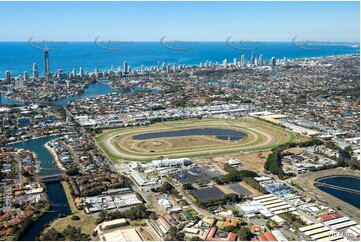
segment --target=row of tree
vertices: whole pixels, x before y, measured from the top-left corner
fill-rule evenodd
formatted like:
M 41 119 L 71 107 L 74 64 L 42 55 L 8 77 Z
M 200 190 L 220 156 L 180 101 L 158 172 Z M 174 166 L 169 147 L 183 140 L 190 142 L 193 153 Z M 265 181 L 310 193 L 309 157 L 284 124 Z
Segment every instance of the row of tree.
M 245 177 L 244 176 L 243 181 L 249 185 L 253 188 L 264 194 L 268 194 L 268 191 L 263 187 L 252 177 Z
M 267 159 L 264 166 L 264 169 L 267 170 L 273 174 L 277 175 L 280 179 L 284 179 L 288 177 L 284 172 L 282 168 L 282 161 L 281 163 L 282 157 L 282 153 L 284 150 L 298 146 L 299 147 L 305 147 L 324 144 L 321 140 L 317 139 L 312 139 L 307 141 L 296 144 L 297 143 L 290 143 L 280 146 L 276 148 L 272 149 L 272 153 L 268 155 Z
M 207 209 L 214 206 L 226 205 L 229 203 L 238 203 L 242 201 L 243 197 L 244 196 L 240 194 L 240 195 L 232 193 L 231 194 L 227 194 L 222 197 L 218 199 L 199 200 L 196 201 L 196 205 L 204 209 Z
M 164 182 L 162 186 L 157 188 L 151 188 L 151 191 L 154 192 L 158 192 L 170 195 L 173 195 L 178 198 L 180 197 L 179 193 L 170 183 L 166 181 L 167 182 Z
M 132 220 L 137 220 L 146 219 L 148 218 L 155 219 L 157 215 L 152 212 L 148 211 L 144 204 L 139 204 L 123 212 L 117 211 L 111 212 L 103 211 L 99 213 L 99 217 L 96 221 L 97 224 L 107 221 L 123 218 L 126 218 Z
M 224 170 L 228 172 L 228 174 L 222 177 L 216 177 L 212 178 L 213 181 L 220 185 L 231 183 L 238 182 L 242 181 L 243 178 L 248 177 L 257 177 L 258 175 L 256 172 L 248 170 L 241 170 L 239 171 L 235 168 L 226 163 L 224 166 Z
M 39 238 L 39 240 L 44 241 L 86 241 L 90 240 L 90 236 L 83 233 L 82 233 L 80 228 L 74 227 L 69 225 L 63 230 L 62 234 L 53 228 L 50 228 L 45 231 Z

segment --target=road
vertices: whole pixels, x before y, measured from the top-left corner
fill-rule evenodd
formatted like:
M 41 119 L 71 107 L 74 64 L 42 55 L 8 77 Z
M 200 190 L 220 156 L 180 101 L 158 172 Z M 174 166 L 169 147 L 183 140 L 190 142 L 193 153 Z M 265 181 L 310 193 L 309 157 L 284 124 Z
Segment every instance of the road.
M 85 174 L 86 174 L 86 172 L 83 167 L 80 163 L 78 156 L 72 147 L 71 147 L 62 141 L 60 141 L 62 145 L 66 148 L 71 155 L 72 155 L 73 159 L 77 166 L 80 171 L 80 173 Z
M 21 162 L 18 154 L 17 153 L 13 153 L 15 160 L 16 164 L 16 168 L 17 174 L 16 183 L 17 185 L 21 185 L 22 184 L 21 177 L 22 177 Z
M 192 209 L 200 215 L 202 215 L 206 217 L 216 218 L 218 220 L 223 220 L 224 218 L 229 219 L 233 219 L 237 220 L 241 218 L 238 217 L 230 216 L 220 216 L 213 214 L 207 212 L 199 207 L 188 197 L 189 195 L 184 192 L 182 188 L 182 185 L 177 184 L 174 182 L 170 180 L 168 180 L 172 185 L 187 202 Z
M 11 189 L 11 185 L 5 185 L 4 188 L 4 205 L 2 210 L 5 212 L 12 210 L 11 205 L 11 200 L 12 194 Z

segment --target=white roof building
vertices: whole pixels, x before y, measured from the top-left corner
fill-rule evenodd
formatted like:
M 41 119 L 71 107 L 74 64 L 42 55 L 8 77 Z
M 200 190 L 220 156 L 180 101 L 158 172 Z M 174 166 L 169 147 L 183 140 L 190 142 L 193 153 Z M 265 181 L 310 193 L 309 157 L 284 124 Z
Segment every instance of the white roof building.
M 164 199 L 160 199 L 159 201 L 158 199 L 158 204 L 159 204 L 163 207 L 165 207 L 163 208 L 167 210 L 173 207 L 172 206 L 172 205 L 168 200 Z
M 102 237 L 101 235 L 100 238 L 102 241 L 142 241 L 143 239 L 135 229 L 125 229 L 123 230 L 118 230 L 108 233 L 104 233 Z
M 105 229 L 109 229 L 122 226 L 127 225 L 127 223 L 126 219 L 122 218 L 121 219 L 117 219 L 109 221 L 103 222 L 101 225 L 102 229 L 105 230 Z
M 159 168 L 162 167 L 172 167 L 181 166 L 192 163 L 192 162 L 193 161 L 188 158 L 171 159 L 165 158 L 166 159 L 158 160 L 153 160 L 152 163 L 153 167 Z
M 275 237 L 277 241 L 288 241 L 288 239 L 284 236 L 280 230 L 274 230 L 272 231 L 271 231 L 274 236 Z

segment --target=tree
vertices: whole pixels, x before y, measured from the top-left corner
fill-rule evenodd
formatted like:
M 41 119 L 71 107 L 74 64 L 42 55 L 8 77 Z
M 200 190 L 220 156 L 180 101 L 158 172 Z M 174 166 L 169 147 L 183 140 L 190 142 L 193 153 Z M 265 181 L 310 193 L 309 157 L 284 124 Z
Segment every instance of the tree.
M 190 238 L 190 241 L 201 241 L 201 238 L 197 236 L 194 236 Z
M 247 227 L 241 227 L 238 231 L 238 239 L 241 241 L 248 241 L 251 235 L 251 232 L 249 228 Z
M 195 188 L 191 185 L 193 184 L 188 183 L 184 183 L 186 184 L 183 184 L 183 189 L 186 190 L 192 190 Z
M 39 239 L 43 241 L 56 241 L 63 240 L 63 239 L 60 233 L 53 228 L 50 228 L 48 229 L 41 235 Z
M 80 217 L 76 215 L 73 215 L 71 218 L 71 220 L 80 220 Z
M 77 167 L 76 166 L 72 166 L 72 167 L 68 169 L 65 173 L 66 173 L 66 175 L 70 176 L 74 176 L 79 175 L 79 172 Z
M 32 176 L 32 174 L 27 171 L 23 170 L 22 173 L 23 176 L 28 178 Z
M 154 220 L 158 219 L 158 217 L 156 213 L 152 212 L 149 217 L 150 219 Z
M 67 239 L 65 240 L 76 241 L 85 241 L 90 239 L 89 236 L 81 232 L 81 229 L 79 228 L 68 225 L 63 231 L 62 235 Z
M 260 185 L 253 177 L 246 177 L 242 179 L 246 182 L 244 183 L 246 183 L 255 189 L 265 194 L 269 193 L 268 192 L 265 188 Z
M 165 238 L 166 241 L 175 241 L 177 240 L 176 235 L 177 237 L 177 228 L 174 226 L 172 226 L 169 230 L 166 237 Z

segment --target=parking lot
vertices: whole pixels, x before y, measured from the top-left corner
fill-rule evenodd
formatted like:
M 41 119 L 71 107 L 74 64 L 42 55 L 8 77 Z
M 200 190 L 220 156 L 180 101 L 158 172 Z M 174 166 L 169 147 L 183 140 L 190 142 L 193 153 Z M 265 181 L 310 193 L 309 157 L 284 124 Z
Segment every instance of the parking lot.
M 198 180 L 205 180 L 210 181 L 213 177 L 217 177 L 222 176 L 222 173 L 216 169 L 210 166 L 203 166 L 201 167 L 195 167 L 185 170 L 177 172 L 172 175 L 173 178 L 184 184 L 187 183 L 193 183 L 197 181 Z
M 236 183 L 232 183 L 234 184 L 230 184 L 224 185 L 225 187 L 237 194 L 241 194 L 245 196 L 249 196 L 253 194 L 253 193 L 241 185 L 242 184 Z
M 206 188 L 191 190 L 190 193 L 198 200 L 205 201 L 211 199 L 219 199 L 225 195 L 225 193 L 218 188 L 216 187 L 209 187 L 211 188 Z

